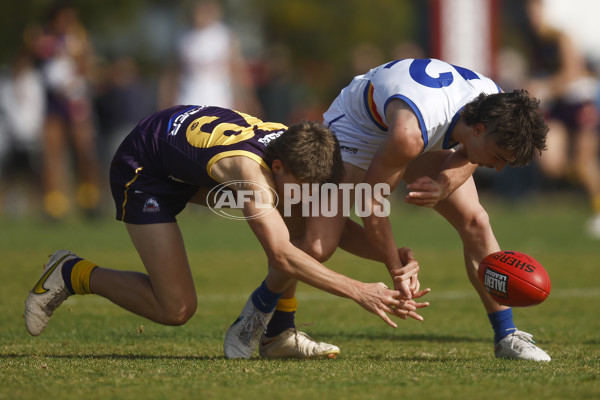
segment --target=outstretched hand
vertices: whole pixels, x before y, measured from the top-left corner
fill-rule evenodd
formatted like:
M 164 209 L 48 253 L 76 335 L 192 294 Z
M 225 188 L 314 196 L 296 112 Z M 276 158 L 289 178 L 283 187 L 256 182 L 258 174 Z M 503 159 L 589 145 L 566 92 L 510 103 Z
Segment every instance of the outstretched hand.
M 428 306 L 430 303 L 418 303 L 413 300 L 402 300 L 400 292 L 396 290 L 390 290 L 383 282 L 378 283 L 363 283 L 359 290 L 360 296 L 357 303 L 367 310 L 377 315 L 387 323 L 391 327 L 396 328 L 397 324 L 391 320 L 387 314 L 393 315 L 403 319 L 410 317 L 420 321 L 424 318 L 415 311 Z

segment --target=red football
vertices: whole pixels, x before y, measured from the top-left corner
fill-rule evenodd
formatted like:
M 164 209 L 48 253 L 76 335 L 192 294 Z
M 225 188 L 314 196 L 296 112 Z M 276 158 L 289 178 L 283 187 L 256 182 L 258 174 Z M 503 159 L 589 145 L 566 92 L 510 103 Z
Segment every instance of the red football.
M 514 251 L 500 251 L 491 254 L 484 258 L 479 265 L 478 274 L 479 280 L 491 296 L 501 304 L 509 306 L 531 306 L 543 302 L 549 295 L 551 288 L 551 283 L 548 274 L 541 264 L 526 254 Z

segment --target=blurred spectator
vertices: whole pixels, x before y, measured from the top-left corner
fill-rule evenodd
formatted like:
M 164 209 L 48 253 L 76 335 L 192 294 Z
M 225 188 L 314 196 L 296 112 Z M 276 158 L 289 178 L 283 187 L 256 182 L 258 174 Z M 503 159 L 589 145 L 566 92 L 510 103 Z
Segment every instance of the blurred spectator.
M 98 119 L 99 143 L 101 158 L 104 165 L 108 166 L 118 146 L 122 140 L 133 128 L 139 121 L 156 109 L 154 97 L 146 84 L 141 79 L 136 61 L 128 56 L 123 56 L 106 63 L 100 70 L 95 90 L 95 108 Z
M 528 50 L 531 79 L 527 85 L 528 90 L 542 101 L 547 111 L 548 124 L 550 128 L 547 141 L 548 148 L 539 159 L 539 166 L 546 175 L 552 178 L 559 178 L 571 175 L 583 185 L 590 199 L 594 213 L 588 222 L 588 231 L 593 237 L 600 238 L 600 168 L 599 153 L 600 135 L 599 130 L 600 118 L 595 98 L 598 88 L 598 80 L 591 75 L 584 58 L 569 36 L 557 29 L 548 25 L 545 20 L 543 0 L 526 0 L 526 11 L 529 23 L 525 40 L 529 46 Z
M 242 54 L 239 41 L 223 21 L 222 8 L 217 0 L 199 0 L 194 2 L 191 10 L 192 26 L 176 43 L 177 65 L 171 66 L 162 84 L 159 102 L 159 107 L 164 108 L 179 104 L 212 105 L 235 109 L 260 117 L 262 114 L 251 77 L 245 60 Z
M 353 77 L 358 75 L 367 73 L 369 70 L 382 64 L 385 60 L 383 52 L 379 47 L 372 43 L 367 42 L 363 42 L 358 44 L 352 49 L 351 60 L 352 71 L 350 71 Z
M 419 44 L 413 41 L 408 40 L 397 43 L 392 49 L 392 58 L 390 59 L 397 60 L 412 58 L 427 58 L 425 51 Z
M 278 121 L 289 125 L 294 123 L 293 118 L 295 117 L 297 104 L 301 101 L 301 91 L 298 84 L 292 64 L 292 58 L 289 49 L 283 45 L 271 45 L 266 50 L 261 62 L 257 66 L 255 73 L 257 77 L 257 94 L 264 111 L 263 119 L 269 121 Z
M 86 31 L 79 19 L 77 10 L 66 3 L 59 2 L 51 9 L 43 26 L 31 26 L 25 34 L 37 57 L 43 78 L 47 105 L 42 137 L 42 183 L 44 192 L 43 207 L 45 214 L 53 219 L 60 219 L 66 215 L 70 207 L 70 194 L 69 185 L 71 177 L 68 166 L 70 149 L 73 148 L 77 163 L 77 171 L 78 184 L 75 198 L 78 205 L 90 216 L 96 211 L 100 201 L 99 180 L 99 168 L 88 80 L 92 65 L 93 53 Z
M 2 185 L 3 204 L 7 215 L 18 216 L 28 211 L 30 201 L 28 195 L 36 186 L 39 170 L 38 162 L 40 151 L 40 139 L 45 107 L 45 100 L 41 76 L 34 67 L 32 57 L 27 51 L 23 49 L 14 59 L 9 69 L 0 76 L 0 174 Z

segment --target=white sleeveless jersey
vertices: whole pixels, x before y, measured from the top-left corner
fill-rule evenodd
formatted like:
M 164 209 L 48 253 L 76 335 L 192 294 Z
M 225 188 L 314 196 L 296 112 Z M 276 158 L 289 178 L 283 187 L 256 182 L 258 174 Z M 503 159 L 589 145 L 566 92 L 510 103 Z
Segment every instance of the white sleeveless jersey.
M 424 143 L 424 152 L 450 148 L 448 140 L 464 105 L 476 98 L 480 93 L 493 94 L 502 91 L 496 83 L 481 74 L 434 59 L 404 59 L 379 66 L 362 75 L 355 77 L 349 85 L 343 89 L 324 116 L 325 125 L 334 131 L 341 145 L 342 155 L 347 161 L 366 170 L 378 146 L 383 142 L 388 131 L 388 123 L 385 113 L 386 108 L 390 101 L 396 98 L 403 100 L 410 106 L 418 118 Z M 360 157 L 360 161 L 350 162 L 347 157 Z

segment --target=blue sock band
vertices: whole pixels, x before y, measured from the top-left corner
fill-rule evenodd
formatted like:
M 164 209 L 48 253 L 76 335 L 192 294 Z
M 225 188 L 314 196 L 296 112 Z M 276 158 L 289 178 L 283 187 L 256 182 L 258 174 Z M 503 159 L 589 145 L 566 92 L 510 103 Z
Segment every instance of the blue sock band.
M 269 323 L 265 335 L 268 337 L 274 337 L 278 335 L 287 329 L 295 327 L 295 312 L 288 312 L 277 310 L 276 309 Z
M 496 344 L 503 338 L 517 330 L 513 320 L 512 309 L 510 308 L 508 309 L 489 314 L 487 314 L 495 334 L 494 340 Z
M 266 285 L 265 281 L 263 281 L 260 287 L 253 292 L 251 296 L 253 304 L 260 310 L 263 312 L 268 313 L 272 312 L 275 308 L 280 297 L 281 297 L 282 293 L 275 293 L 269 290 Z
M 71 294 L 75 294 L 71 281 L 71 275 L 73 268 L 77 262 L 81 261 L 83 259 L 81 258 L 75 258 L 64 262 L 64 263 L 62 267 L 61 272 L 65 285 L 67 289 Z

